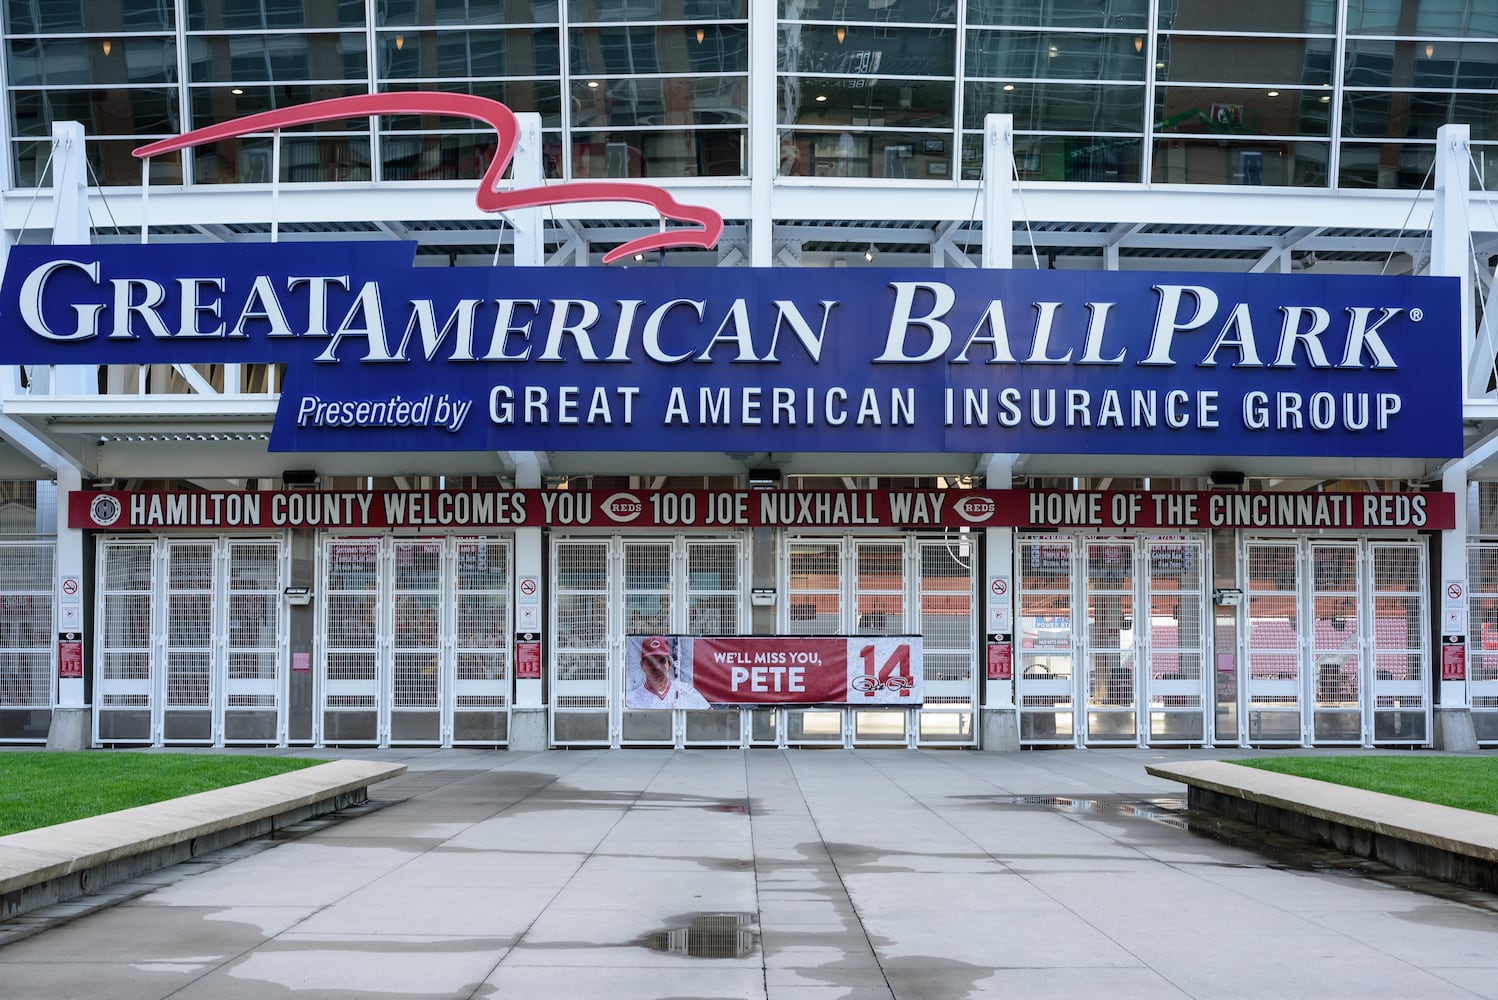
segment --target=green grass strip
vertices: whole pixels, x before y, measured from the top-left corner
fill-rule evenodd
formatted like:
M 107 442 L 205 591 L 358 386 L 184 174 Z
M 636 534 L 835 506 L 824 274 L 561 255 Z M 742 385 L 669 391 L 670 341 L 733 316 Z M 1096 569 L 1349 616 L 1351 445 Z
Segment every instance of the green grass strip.
M 307 767 L 321 761 L 300 758 L 241 755 L 166 754 L 123 752 L 48 752 L 16 751 L 0 753 L 0 835 L 38 828 L 249 781 Z
M 1404 797 L 1410 799 L 1498 815 L 1498 756 L 1476 757 L 1370 755 L 1363 756 L 1292 756 L 1244 760 L 1235 762 L 1246 766 Z

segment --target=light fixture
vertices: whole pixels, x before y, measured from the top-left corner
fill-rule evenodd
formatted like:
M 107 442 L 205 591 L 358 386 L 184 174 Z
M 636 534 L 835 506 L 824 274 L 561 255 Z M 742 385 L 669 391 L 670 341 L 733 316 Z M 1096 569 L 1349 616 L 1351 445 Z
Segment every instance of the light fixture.
M 705 37 L 705 29 L 702 27 L 698 27 L 695 32 L 697 44 L 703 44 Z
M 404 38 L 403 34 L 397 34 L 395 37 L 395 44 L 397 49 L 399 50 L 403 49 L 404 43 Z
M 102 51 L 105 56 L 109 56 L 112 49 L 112 41 L 105 39 L 101 45 Z
M 1166 64 L 1162 61 L 1157 61 L 1156 65 L 1156 69 L 1164 69 Z
M 820 94 L 815 97 L 815 101 L 819 103 L 828 101 L 828 97 L 824 94 Z
M 587 86 L 591 89 L 597 89 L 599 86 L 599 82 L 595 80 L 591 80 L 587 82 Z
M 870 262 L 874 259 L 876 251 L 874 245 L 871 243 L 865 251 L 864 254 L 864 259 L 869 262 Z
M 1057 45 L 1050 45 L 1048 51 L 1048 56 L 1051 58 L 1055 58 L 1058 54 L 1059 50 Z
M 231 88 L 231 94 L 237 96 L 241 96 L 244 92 L 242 88 L 236 88 Z
M 1433 43 L 1427 42 L 1424 50 L 1426 58 L 1433 58 L 1434 47 Z
M 1319 98 L 1321 103 L 1329 103 L 1330 99 L 1330 95 L 1324 95 Z
M 1143 40 L 1142 36 L 1135 36 L 1134 41 L 1134 46 L 1136 53 L 1142 52 Z
M 1267 92 L 1267 96 L 1271 97 L 1279 97 L 1279 91 L 1275 90 L 1271 90 Z
M 644 253 L 638 253 L 634 255 L 634 259 L 636 262 L 640 262 L 644 260 Z
M 1013 91 L 1015 88 L 1014 84 L 1010 83 L 1011 84 L 1005 84 L 1002 89 L 1007 92 Z
M 762 467 L 748 470 L 747 476 L 749 485 L 756 489 L 767 489 L 774 488 L 780 485 L 782 481 L 782 471 L 777 468 L 766 468 Z
M 845 40 L 847 28 L 843 25 L 838 25 L 835 30 L 835 33 L 838 43 L 842 44 Z

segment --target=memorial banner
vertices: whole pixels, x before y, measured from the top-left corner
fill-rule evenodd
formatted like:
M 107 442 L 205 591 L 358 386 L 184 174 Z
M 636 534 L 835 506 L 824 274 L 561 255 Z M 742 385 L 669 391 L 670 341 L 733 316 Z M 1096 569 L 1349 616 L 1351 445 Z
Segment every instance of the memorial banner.
M 919 707 L 923 699 L 922 637 L 918 636 L 839 636 L 835 637 L 658 635 L 628 637 L 626 650 L 625 709 L 705 709 L 746 705 L 807 704 Z

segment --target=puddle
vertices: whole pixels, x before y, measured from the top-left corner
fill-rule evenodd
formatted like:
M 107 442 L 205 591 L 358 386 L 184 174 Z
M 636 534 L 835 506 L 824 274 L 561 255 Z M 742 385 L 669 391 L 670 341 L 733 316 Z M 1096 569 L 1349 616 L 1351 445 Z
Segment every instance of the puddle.
M 1191 829 L 1191 821 L 1185 810 L 1184 799 L 1172 797 L 1153 799 L 1067 797 L 1063 796 L 999 796 L 986 799 L 993 804 L 1052 808 L 1078 813 L 1122 816 L 1148 820 L 1183 830 Z
M 742 958 L 751 955 L 758 948 L 758 931 L 751 929 L 757 925 L 757 917 L 750 913 L 718 912 L 707 912 L 684 915 L 685 925 L 670 927 L 643 935 L 637 943 L 651 951 L 708 959 Z
M 1024 809 L 1049 809 L 1093 816 L 1102 821 L 1139 819 L 1176 829 L 1258 856 L 1258 863 L 1219 859 L 1206 863 L 1219 868 L 1262 869 L 1352 877 L 1353 882 L 1402 888 L 1498 913 L 1498 899 L 1491 894 L 1395 869 L 1383 863 L 1212 812 L 1186 809 L 1184 798 L 1170 796 L 1145 799 L 1123 797 L 1011 796 L 964 796 L 982 804 Z

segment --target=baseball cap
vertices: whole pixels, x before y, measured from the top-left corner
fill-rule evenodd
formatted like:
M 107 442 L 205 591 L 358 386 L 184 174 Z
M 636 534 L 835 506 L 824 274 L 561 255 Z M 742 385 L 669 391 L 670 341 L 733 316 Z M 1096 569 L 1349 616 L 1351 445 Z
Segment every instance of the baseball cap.
M 671 659 L 671 647 L 668 639 L 660 636 L 653 636 L 642 639 L 641 650 L 641 659 Z

